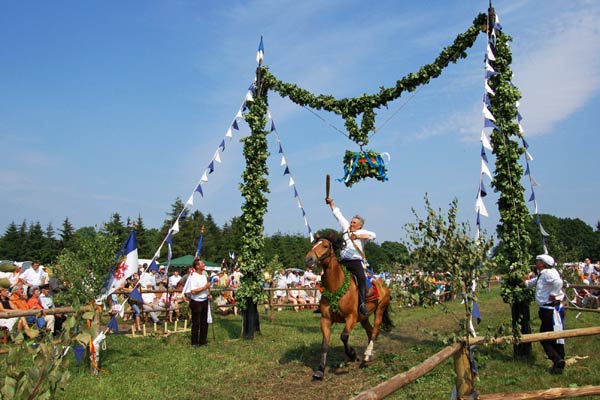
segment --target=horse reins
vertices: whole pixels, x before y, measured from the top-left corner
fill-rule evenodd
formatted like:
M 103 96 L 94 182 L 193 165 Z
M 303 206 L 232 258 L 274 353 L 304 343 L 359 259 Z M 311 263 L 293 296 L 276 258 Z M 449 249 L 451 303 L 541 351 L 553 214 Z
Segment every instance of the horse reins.
M 319 264 L 321 263 L 328 258 L 330 258 L 334 255 L 332 242 L 327 239 L 323 238 L 320 238 L 311 249 L 311 253 L 312 251 L 317 257 L 317 263 Z M 316 254 L 315 249 L 320 243 L 320 242 L 324 240 L 327 241 L 331 244 L 331 247 L 327 253 L 321 257 L 320 257 Z

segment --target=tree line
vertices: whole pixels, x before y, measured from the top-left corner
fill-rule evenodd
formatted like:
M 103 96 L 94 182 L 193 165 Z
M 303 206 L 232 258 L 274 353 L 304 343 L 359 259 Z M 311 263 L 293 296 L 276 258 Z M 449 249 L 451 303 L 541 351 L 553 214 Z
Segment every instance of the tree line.
M 53 264 L 63 250 L 77 251 L 83 244 L 96 241 L 99 235 L 106 235 L 114 239 L 114 254 L 127 238 L 133 224 L 137 229 L 138 253 L 140 258 L 152 258 L 183 208 L 185 204 L 177 197 L 160 228 L 147 228 L 141 215 L 134 219 L 122 217 L 119 213 L 112 214 L 107 222 L 102 223 L 97 227 L 87 226 L 75 229 L 69 218 L 65 218 L 58 230 L 50 222 L 45 228 L 38 222 L 10 223 L 0 238 L 0 259 L 24 261 L 37 260 L 44 264 Z M 230 264 L 237 258 L 242 241 L 241 218 L 236 216 L 219 227 L 210 214 L 195 211 L 185 218 L 180 219 L 180 230 L 173 238 L 173 258 L 189 254 L 195 255 L 202 227 L 204 228 L 201 258 L 220 264 L 223 260 Z M 547 233 L 546 244 L 551 254 L 560 262 L 580 261 L 587 257 L 596 260 L 600 259 L 600 222 L 594 228 L 577 218 L 561 218 L 542 213 L 539 220 Z M 282 268 L 304 268 L 304 257 L 310 246 L 309 238 L 299 234 L 285 234 L 279 232 L 265 237 L 264 259 L 266 266 L 276 259 L 275 265 Z M 368 243 L 365 250 L 371 264 L 375 270 L 391 270 L 411 263 L 412 259 L 405 242 L 386 241 L 380 244 L 372 242 Z M 532 222 L 528 226 L 529 234 L 532 239 L 529 251 L 532 257 L 543 252 L 539 227 Z M 166 246 L 163 247 L 158 261 L 166 261 Z

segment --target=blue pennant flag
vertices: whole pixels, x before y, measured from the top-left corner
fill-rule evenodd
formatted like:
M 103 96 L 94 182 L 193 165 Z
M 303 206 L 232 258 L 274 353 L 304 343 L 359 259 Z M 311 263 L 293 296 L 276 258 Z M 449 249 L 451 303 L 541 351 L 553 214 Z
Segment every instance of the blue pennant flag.
M 159 270 L 159 268 L 157 264 L 155 259 L 153 259 L 149 267 L 148 266 L 148 271 L 154 271 L 158 272 Z
M 491 106 L 491 102 L 489 96 L 489 95 L 486 91 L 483 96 L 483 102 L 489 107 Z
M 248 110 L 248 108 L 245 102 L 242 107 L 242 112 L 246 112 L 244 111 Z M 252 90 L 252 86 L 253 87 L 252 85 L 249 90 Z
M 187 216 L 187 209 L 184 208 L 181 213 L 179 218 L 183 221 Z
M 499 130 L 499 129 L 496 124 L 492 121 L 486 118 L 484 118 L 484 128 L 488 128 L 490 127 Z
M 233 129 L 238 130 L 239 132 L 239 127 L 236 120 L 235 119 L 232 125 Z
M 221 151 L 225 151 L 225 140 L 223 139 L 220 144 L 219 147 L 223 150 Z
M 209 173 L 210 175 L 213 171 L 214 173 L 214 161 L 211 161 L 208 167 Z
M 532 191 L 531 195 L 528 201 L 530 202 L 535 200 L 535 194 L 533 190 Z
M 298 197 L 298 193 L 295 186 L 294 187 L 294 197 Z
M 116 315 L 114 315 L 111 319 L 107 325 L 107 328 L 112 330 L 113 333 L 119 333 L 119 329 L 118 324 L 116 319 Z
M 136 286 L 131 292 L 129 295 L 129 299 L 132 300 L 133 300 L 141 304 L 143 304 L 143 299 L 141 294 L 138 288 Z
M 261 35 L 261 38 L 257 53 L 256 59 L 257 63 L 262 64 L 262 63 L 264 56 L 264 49 L 263 38 Z
M 477 323 L 480 324 L 482 320 L 480 312 L 478 305 L 475 301 L 473 301 L 473 305 L 472 316 L 477 319 Z
M 76 361 L 76 362 L 78 366 L 80 365 L 82 361 L 86 351 L 86 347 L 81 345 L 73 345 L 72 348 Z
M 270 131 L 272 132 L 276 130 L 275 127 L 274 121 L 272 119 L 271 121 L 271 127 Z
M 484 147 L 482 145 L 481 150 L 481 156 L 483 160 L 487 163 L 488 161 Z
M 522 139 L 524 147 L 527 149 L 529 148 L 529 146 L 527 142 L 524 140 L 526 139 Z
M 540 218 L 539 214 L 535 214 L 534 221 L 535 225 L 539 225 L 540 223 Z
M 199 193 L 203 198 L 203 193 L 201 184 L 198 184 L 195 191 L 199 192 Z
M 480 213 L 478 209 L 477 214 L 476 224 L 479 226 L 480 226 Z
M 480 189 L 480 193 L 481 197 L 485 197 L 487 194 L 487 192 L 484 185 L 483 181 L 481 181 Z
M 278 153 L 281 154 L 283 153 L 283 149 L 282 148 L 281 143 L 279 143 L 279 148 Z
M 519 123 L 522 121 L 522 117 L 519 111 L 517 111 L 517 119 Z
M 103 296 L 111 294 L 115 290 L 122 285 L 123 282 L 138 270 L 138 256 L 136 234 L 136 229 L 132 230 L 124 244 L 118 252 L 115 259 L 115 264 L 112 269 L 103 288 Z
M 283 176 L 284 175 L 290 174 L 289 167 L 286 166 Z
M 304 209 L 302 207 L 302 213 L 303 217 L 306 216 L 306 213 Z
M 499 74 L 499 72 L 486 70 L 485 78 L 488 79 L 491 77 L 495 76 L 495 75 Z
M 528 176 L 526 175 L 530 175 L 530 169 L 528 161 L 526 164 L 526 170 L 524 174 L 524 175 Z
M 170 231 L 166 239 L 165 240 L 167 244 L 168 248 L 167 257 L 168 258 L 167 262 L 170 266 L 170 262 L 172 258 L 172 250 L 173 238 L 171 233 Z
M 203 233 L 201 232 L 195 256 L 197 258 L 199 258 L 201 254 L 201 251 L 203 243 Z

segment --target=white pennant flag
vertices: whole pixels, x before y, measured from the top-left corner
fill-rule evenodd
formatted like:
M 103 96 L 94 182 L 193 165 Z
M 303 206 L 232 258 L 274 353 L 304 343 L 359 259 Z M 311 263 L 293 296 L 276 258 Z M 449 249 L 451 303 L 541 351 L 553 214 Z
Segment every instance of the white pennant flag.
M 492 146 L 491 145 L 484 130 L 482 130 L 481 133 L 481 140 L 483 147 L 491 151 L 493 150 Z
M 538 206 L 537 201 L 538 200 L 534 199 L 534 214 L 538 214 Z
M 531 185 L 535 187 L 539 186 L 538 182 L 533 178 L 533 175 L 532 177 L 530 173 L 530 175 Z
M 174 234 L 179 232 L 180 228 L 179 227 L 179 219 L 177 219 L 174 224 L 172 228 L 171 229 L 171 230 Z
M 161 243 L 160 247 L 159 248 L 156 252 L 154 256 L 154 258 L 155 260 L 159 258 L 160 258 L 160 252 L 164 243 L 165 242 Z
M 519 122 L 518 124 L 518 128 L 520 133 L 524 133 L 524 131 L 521 124 Z
M 492 113 L 490 112 L 485 103 L 483 105 L 482 113 L 484 117 L 492 121 L 495 121 L 495 119 Z
M 533 159 L 533 158 L 529 152 L 525 149 L 525 154 L 528 161 L 532 161 Z
M 267 110 L 267 116 L 270 121 L 272 118 L 272 114 L 271 116 L 270 110 Z
M 242 110 L 238 110 L 238 113 L 236 115 L 236 119 L 243 119 L 243 115 L 241 111 Z
M 482 159 L 481 162 L 481 172 L 482 174 L 486 174 L 489 178 L 491 180 L 492 180 L 492 176 L 490 171 L 485 161 L 485 160 Z
M 231 139 L 233 136 L 232 132 L 232 128 L 230 127 L 227 131 L 226 135 L 224 136 Z
M 192 194 L 189 198 L 186 203 L 186 208 L 191 208 L 193 205 L 193 198 L 194 194 L 192 192 Z
M 495 71 L 491 65 L 489 64 L 487 60 L 486 59 L 485 66 L 486 71 L 495 72 Z
M 249 91 L 248 90 L 246 97 L 245 96 L 245 101 L 249 102 L 253 101 L 253 97 L 251 92 Z
M 480 215 L 487 217 L 488 217 L 487 209 L 486 208 L 484 204 L 480 194 L 478 194 L 475 207 L 475 211 L 480 213 Z
M 293 177 L 290 177 L 289 184 L 289 186 L 293 186 L 295 183 Z
M 205 183 L 208 182 L 207 171 L 205 170 L 200 180 L 201 183 Z
M 480 230 L 479 225 L 476 225 L 475 240 L 478 241 L 480 237 Z
M 217 163 L 221 163 L 220 153 L 218 149 L 217 150 L 213 158 L 213 160 L 217 162 Z
M 282 155 L 281 164 L 281 166 L 283 166 L 287 164 L 286 160 L 284 155 Z
M 495 60 L 495 57 L 492 51 L 490 44 L 488 42 L 487 49 L 487 58 L 492 61 Z
M 541 226 L 541 222 L 539 225 L 540 227 L 540 231 L 542 235 L 542 236 L 546 237 L 550 236 L 544 229 L 542 225 Z
M 302 209 L 302 205 L 299 198 L 298 200 L 297 198 L 297 204 L 298 208 Z
M 494 90 L 490 87 L 486 79 L 485 84 L 485 88 L 486 92 L 492 95 L 496 95 L 495 94 Z
M 304 218 L 304 222 L 305 226 L 308 226 L 308 222 L 306 216 Z

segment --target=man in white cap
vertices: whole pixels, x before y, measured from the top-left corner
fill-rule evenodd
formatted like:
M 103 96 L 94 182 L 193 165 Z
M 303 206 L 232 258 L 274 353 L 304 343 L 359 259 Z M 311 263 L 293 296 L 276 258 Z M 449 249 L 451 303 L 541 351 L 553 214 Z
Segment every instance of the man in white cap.
M 564 298 L 564 294 L 562 290 L 563 282 L 558 271 L 554 268 L 555 264 L 554 260 L 549 254 L 543 254 L 536 257 L 537 276 L 526 281 L 527 287 L 535 286 L 535 301 L 539 307 L 539 315 L 541 322 L 540 332 L 561 331 L 564 326 L 564 308 L 561 303 Z M 549 359 L 554 363 L 550 370 L 550 374 L 562 374 L 565 364 L 564 338 L 555 340 L 545 340 L 540 342 Z

